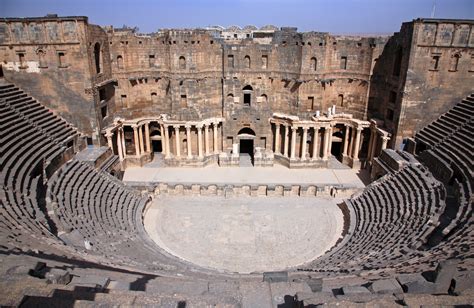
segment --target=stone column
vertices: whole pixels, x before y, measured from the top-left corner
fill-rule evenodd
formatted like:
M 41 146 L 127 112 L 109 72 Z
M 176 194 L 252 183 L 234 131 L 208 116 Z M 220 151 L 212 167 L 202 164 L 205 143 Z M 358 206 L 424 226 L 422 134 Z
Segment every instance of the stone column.
M 175 131 L 176 143 L 175 142 L 176 156 L 178 158 L 180 158 L 180 148 L 181 144 L 180 144 L 179 125 L 173 125 L 173 127 Z
M 135 151 L 136 156 L 138 157 L 140 156 L 139 139 L 138 135 L 137 126 L 133 126 L 134 135 Z
M 275 123 L 275 153 L 279 154 L 281 153 L 280 144 L 280 137 L 281 139 L 280 132 L 280 125 L 279 123 Z
M 113 145 L 112 139 L 113 135 L 113 133 L 111 132 L 109 132 L 105 134 L 105 136 L 107 139 L 108 147 L 111 148 L 112 152 L 112 154 L 114 154 Z
M 377 143 L 378 135 L 377 131 L 373 130 L 372 131 L 373 136 L 372 140 L 373 139 L 371 143 L 371 148 L 369 154 L 369 161 L 372 161 L 374 157 L 376 148 L 377 148 Z
M 352 133 L 351 135 L 349 147 L 348 154 L 351 157 L 353 157 L 354 142 L 355 140 L 356 131 L 355 127 L 352 127 Z
M 323 150 L 323 155 L 322 159 L 325 160 L 329 159 L 328 158 L 328 148 L 329 134 L 330 132 L 328 127 L 325 127 L 324 137 Z
M 295 158 L 296 142 L 296 133 L 297 127 L 291 127 L 292 132 L 291 137 L 291 150 L 290 159 L 294 159 Z
M 122 161 L 124 159 L 124 155 L 122 147 L 121 133 L 120 130 L 117 130 L 117 136 L 116 140 L 117 144 L 118 153 L 120 161 Z
M 370 131 L 369 146 L 368 151 L 367 155 L 368 153 L 368 161 L 371 161 L 371 154 L 373 145 L 374 133 L 373 129 L 371 127 Z
M 343 156 L 347 156 L 348 145 L 349 139 L 349 126 L 347 125 L 345 125 L 344 141 L 343 148 Z
M 387 144 L 390 138 L 387 136 L 383 136 L 382 139 L 382 145 L 381 150 L 383 150 L 387 148 Z
M 170 158 L 170 145 L 169 130 L 167 125 L 163 125 L 164 129 L 164 144 L 166 145 L 165 148 L 165 158 Z M 163 142 L 162 143 L 163 145 Z
M 217 129 L 218 123 L 214 122 L 213 125 L 213 140 L 214 154 L 218 154 L 219 153 L 218 144 L 218 134 Z
M 125 140 L 125 133 L 123 129 L 123 128 L 122 126 L 121 132 L 121 136 L 120 141 L 122 145 L 123 157 L 125 158 L 127 155 Z
M 313 159 L 319 159 L 319 151 L 318 146 L 319 148 L 318 142 L 319 144 L 319 127 L 314 127 L 313 143 L 312 156 Z
M 143 126 L 139 126 L 139 140 L 140 150 L 140 154 L 143 154 L 145 152 L 144 149 L 143 131 Z
M 192 158 L 192 152 L 191 135 L 191 127 L 190 125 L 186 125 L 185 128 L 186 128 L 187 144 L 187 156 L 188 158 Z
M 356 130 L 356 135 L 354 144 L 352 152 L 353 156 L 353 160 L 357 160 L 358 158 L 359 152 L 360 138 L 362 129 L 361 127 L 357 127 Z
M 307 132 L 307 128 L 305 127 L 303 127 L 303 140 L 302 147 L 301 160 L 305 160 L 306 158 L 306 152 Z
M 331 126 L 329 129 L 328 146 L 328 157 L 332 156 L 331 155 L 332 147 L 332 132 L 333 130 Z
M 150 143 L 151 143 L 150 140 L 149 123 L 148 121 L 145 125 L 145 132 L 146 146 L 147 152 L 151 152 L 152 151 Z
M 198 154 L 199 158 L 201 158 L 203 157 L 202 136 L 202 125 L 197 125 L 198 135 Z
M 288 151 L 289 135 L 289 127 L 288 125 L 284 125 L 285 131 L 284 148 L 283 156 L 288 157 Z
M 208 125 L 206 124 L 204 124 L 205 141 L 205 154 L 208 155 L 209 155 L 210 150 L 209 137 Z

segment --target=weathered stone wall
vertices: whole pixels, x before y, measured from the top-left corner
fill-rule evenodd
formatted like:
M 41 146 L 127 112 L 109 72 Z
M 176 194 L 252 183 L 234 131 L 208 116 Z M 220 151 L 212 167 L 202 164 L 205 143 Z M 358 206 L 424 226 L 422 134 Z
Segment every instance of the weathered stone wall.
M 5 77 L 24 89 L 46 106 L 56 111 L 68 121 L 73 124 L 83 133 L 94 138 L 98 143 L 99 130 L 93 92 L 91 89 L 96 81 L 93 77 L 90 44 L 91 38 L 101 37 L 102 46 L 107 46 L 107 39 L 103 30 L 99 27 L 89 25 L 86 17 L 46 17 L 42 18 L 8 18 L 0 20 L 0 53 Z M 108 49 L 102 51 L 104 67 L 107 71 Z M 110 68 L 106 78 L 111 77 Z
M 417 131 L 431 122 L 445 112 L 461 99 L 473 91 L 474 77 L 474 38 L 474 21 L 460 20 L 419 19 L 402 25 L 401 31 L 393 36 L 389 41 L 374 70 L 373 82 L 371 86 L 370 105 L 371 114 L 385 120 L 386 126 L 393 132 L 392 145 L 396 147 L 402 144 L 404 138 L 413 136 Z M 400 71 L 399 77 L 393 73 L 399 51 L 401 52 Z
M 273 37 L 264 40 L 249 38 L 223 40 L 204 30 L 168 30 L 148 35 L 139 35 L 128 29 L 108 29 L 110 42 L 113 74 L 119 82 L 116 97 L 119 115 L 129 118 L 166 113 L 178 120 L 193 120 L 216 116 L 224 116 L 226 120 L 223 131 L 224 148 L 230 149 L 232 142 L 236 142 L 238 132 L 246 126 L 256 133 L 255 146 L 271 148 L 271 130 L 268 120 L 275 111 L 308 117 L 318 110 L 324 111 L 336 104 L 339 112 L 350 112 L 361 118 L 365 118 L 366 112 L 368 87 L 374 56 L 378 56 L 379 46 L 383 46 L 385 39 L 334 37 L 326 33 L 298 33 L 295 28 L 286 28 L 273 33 Z M 250 104 L 245 104 L 244 93 L 250 93 Z M 345 67 L 341 67 L 341 57 L 347 58 Z M 180 60 L 181 56 L 185 58 L 184 65 Z

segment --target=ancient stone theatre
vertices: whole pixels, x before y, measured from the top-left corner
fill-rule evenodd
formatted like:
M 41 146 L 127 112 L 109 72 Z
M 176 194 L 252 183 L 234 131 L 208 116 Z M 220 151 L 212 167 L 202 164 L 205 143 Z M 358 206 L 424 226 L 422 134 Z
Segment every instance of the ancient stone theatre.
M 474 298 L 473 219 L 474 131 L 474 20 L 421 18 L 403 23 L 399 31 L 389 36 L 352 36 L 313 31 L 300 33 L 296 27 L 214 26 L 189 29 L 162 29 L 152 33 L 139 33 L 136 28 L 92 25 L 87 17 L 48 15 L 44 17 L 0 18 L 0 200 L 1 204 L 0 245 L 0 305 L 12 306 L 125 305 L 130 306 L 311 307 L 325 304 L 346 306 L 375 305 L 386 307 L 432 305 L 472 305 Z

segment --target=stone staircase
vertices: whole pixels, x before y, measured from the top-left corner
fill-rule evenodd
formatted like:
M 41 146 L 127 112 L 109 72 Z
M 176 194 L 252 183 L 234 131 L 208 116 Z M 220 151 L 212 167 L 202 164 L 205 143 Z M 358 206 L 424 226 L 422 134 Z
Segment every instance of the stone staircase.
M 252 159 L 250 155 L 246 153 L 241 153 L 239 156 L 239 166 L 242 167 L 253 167 Z

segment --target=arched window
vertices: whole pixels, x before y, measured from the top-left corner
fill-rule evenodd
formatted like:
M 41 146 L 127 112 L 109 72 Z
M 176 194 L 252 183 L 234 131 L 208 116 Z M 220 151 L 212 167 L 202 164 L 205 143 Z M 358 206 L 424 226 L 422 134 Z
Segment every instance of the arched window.
M 156 103 L 157 101 L 157 94 L 156 92 L 152 92 L 151 95 L 151 99 L 153 103 Z
M 317 59 L 314 57 L 312 57 L 310 62 L 311 68 L 312 71 L 316 71 L 317 69 Z
M 37 52 L 39 63 L 39 67 L 42 68 L 46 68 L 47 66 L 45 60 L 45 54 L 44 50 L 40 49 Z
M 457 71 L 458 69 L 458 67 L 460 56 L 459 54 L 454 54 L 451 59 L 450 71 Z
M 186 69 L 186 60 L 184 56 L 180 56 L 179 59 L 179 68 L 182 69 Z
M 119 69 L 123 69 L 123 58 L 120 54 L 118 57 L 117 55 L 117 68 Z
M 251 61 L 249 56 L 248 55 L 244 57 L 244 64 L 245 68 L 251 68 Z
M 266 94 L 262 94 L 261 97 L 261 102 L 263 103 L 267 103 L 268 102 L 268 98 Z
M 98 75 L 101 71 L 101 47 L 99 43 L 97 42 L 94 46 L 94 56 L 96 72 Z
M 227 102 L 232 103 L 234 102 L 234 95 L 231 93 L 230 92 L 227 96 Z
M 344 98 L 343 94 L 339 94 L 338 97 L 338 105 L 340 106 L 344 106 Z
M 243 88 L 244 100 L 243 105 L 249 107 L 251 104 L 251 96 L 253 89 L 250 85 L 248 85 Z

